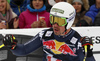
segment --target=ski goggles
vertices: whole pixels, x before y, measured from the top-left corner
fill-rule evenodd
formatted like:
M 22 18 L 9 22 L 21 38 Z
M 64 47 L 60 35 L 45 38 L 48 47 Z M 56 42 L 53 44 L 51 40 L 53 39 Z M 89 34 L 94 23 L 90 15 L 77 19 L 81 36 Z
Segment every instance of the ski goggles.
M 68 23 L 67 22 L 66 18 L 54 16 L 52 15 L 50 15 L 50 22 L 52 25 L 56 23 L 60 26 L 64 26 Z

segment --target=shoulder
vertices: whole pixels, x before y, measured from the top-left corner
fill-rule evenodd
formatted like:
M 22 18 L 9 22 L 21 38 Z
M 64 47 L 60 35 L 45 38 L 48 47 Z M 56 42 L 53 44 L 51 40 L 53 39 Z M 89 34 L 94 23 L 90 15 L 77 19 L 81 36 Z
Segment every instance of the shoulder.
M 25 14 L 29 13 L 28 9 L 27 8 L 25 12 L 24 10 L 21 14 Z
M 93 14 L 93 11 L 88 11 L 88 13 L 87 11 L 85 15 L 87 16 Z
M 86 14 L 95 14 L 93 13 L 98 12 L 99 9 L 97 9 L 95 4 L 91 6 L 89 10 L 89 12 L 88 10 Z
M 78 48 L 83 46 L 81 46 L 81 41 L 80 40 L 82 37 L 78 32 L 74 30 L 75 32 L 73 36 L 70 41 L 71 43 L 76 45 Z
M 24 10 L 20 15 L 21 17 L 21 15 L 25 16 L 29 14 L 28 8 L 25 12 Z
M 50 15 L 50 13 L 45 10 L 46 11 L 39 12 L 42 14 L 46 15 Z
M 91 6 L 88 12 L 94 11 L 92 12 L 94 12 L 98 10 L 96 7 L 95 3 L 94 5 Z
M 42 15 L 46 17 L 47 18 L 49 18 L 50 14 L 50 13 L 46 11 L 42 11 L 41 14 Z
M 42 38 L 48 37 L 52 36 L 53 32 L 53 29 L 51 28 L 43 30 L 40 32 L 39 31 L 39 36 Z
M 81 35 L 76 31 L 72 29 L 74 31 L 74 35 L 73 36 L 78 39 L 81 39 Z
M 94 17 L 95 16 L 95 12 L 91 11 L 88 11 L 88 13 L 87 11 L 85 15 L 90 17 Z
M 47 14 L 51 14 L 45 10 L 44 12 Z
M 90 9 L 90 10 L 97 9 L 95 4 L 91 6 Z

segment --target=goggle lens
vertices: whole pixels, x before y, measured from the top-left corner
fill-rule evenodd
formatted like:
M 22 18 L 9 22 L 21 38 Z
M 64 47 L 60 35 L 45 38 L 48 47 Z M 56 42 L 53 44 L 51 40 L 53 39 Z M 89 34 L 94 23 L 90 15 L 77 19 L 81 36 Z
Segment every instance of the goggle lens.
M 56 23 L 60 26 L 65 26 L 67 23 L 66 18 L 61 18 L 56 16 L 50 15 L 50 20 L 51 24 L 55 24 Z

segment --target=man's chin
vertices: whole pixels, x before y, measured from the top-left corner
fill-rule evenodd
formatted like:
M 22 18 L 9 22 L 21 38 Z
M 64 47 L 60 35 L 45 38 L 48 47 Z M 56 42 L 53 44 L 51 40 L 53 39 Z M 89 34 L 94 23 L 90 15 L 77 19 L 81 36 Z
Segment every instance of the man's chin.
M 59 33 L 55 32 L 53 33 L 56 35 L 61 35 Z

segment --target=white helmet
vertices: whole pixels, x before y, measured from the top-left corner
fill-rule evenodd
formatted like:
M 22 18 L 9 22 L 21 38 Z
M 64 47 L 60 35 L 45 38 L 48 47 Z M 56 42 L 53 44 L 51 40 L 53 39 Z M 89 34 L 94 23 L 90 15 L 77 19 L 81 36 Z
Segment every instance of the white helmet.
M 51 8 L 50 13 L 51 14 L 55 16 L 66 18 L 67 23 L 66 26 L 67 24 L 66 29 L 69 29 L 72 25 L 74 21 L 76 13 L 74 7 L 70 4 L 66 2 L 60 2 L 58 3 L 57 3 Z

